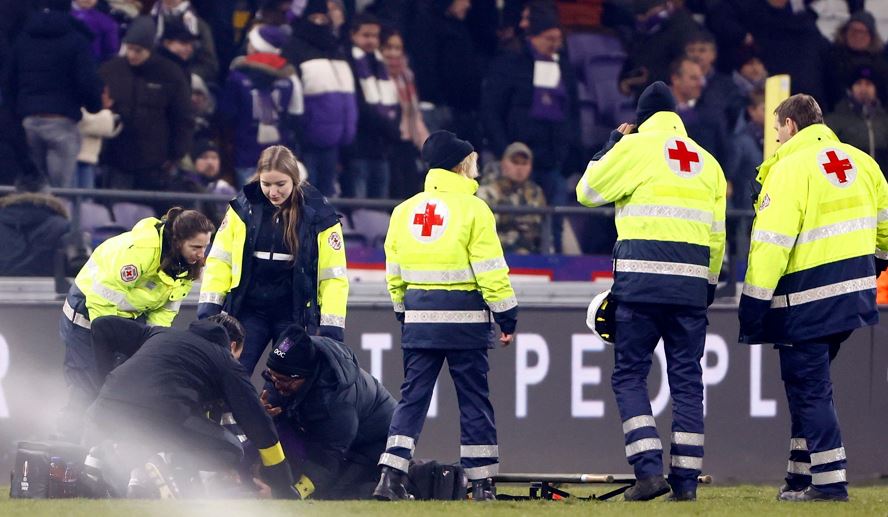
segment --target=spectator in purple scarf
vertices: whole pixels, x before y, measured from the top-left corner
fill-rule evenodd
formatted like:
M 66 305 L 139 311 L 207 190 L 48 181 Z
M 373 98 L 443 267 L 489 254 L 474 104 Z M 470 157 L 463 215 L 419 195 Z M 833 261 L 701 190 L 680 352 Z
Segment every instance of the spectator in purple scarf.
M 524 45 L 515 51 L 502 53 L 492 64 L 482 87 L 482 118 L 487 138 L 495 154 L 501 156 L 509 142 L 520 141 L 528 145 L 534 156 L 533 180 L 543 188 L 549 205 L 555 206 L 567 204 L 567 182 L 562 173 L 570 145 L 578 142 L 577 101 L 576 82 L 570 62 L 559 55 L 563 36 L 555 10 L 545 4 L 532 4 L 529 13 L 529 25 Z M 553 234 L 556 250 L 560 250 L 561 218 L 554 218 Z
M 362 14 L 355 17 L 350 32 L 352 46 L 349 61 L 357 83 L 358 127 L 354 144 L 346 151 L 349 159 L 348 171 L 343 182 L 344 197 L 367 198 L 387 198 L 389 194 L 390 171 L 388 158 L 392 148 L 400 139 L 400 106 L 397 89 L 389 75 L 380 51 L 380 38 L 381 24 L 373 15 Z
M 116 21 L 111 17 L 95 8 L 98 0 L 73 0 L 71 14 L 87 26 L 94 36 L 91 46 L 92 53 L 98 61 L 102 62 L 117 55 L 120 46 L 119 27 Z

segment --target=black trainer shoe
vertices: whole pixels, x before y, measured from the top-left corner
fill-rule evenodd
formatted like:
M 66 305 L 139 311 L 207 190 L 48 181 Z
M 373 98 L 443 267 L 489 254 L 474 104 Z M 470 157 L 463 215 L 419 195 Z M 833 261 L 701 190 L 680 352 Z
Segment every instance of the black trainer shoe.
M 488 501 L 492 501 L 496 500 L 496 490 L 491 478 L 486 478 L 484 479 L 474 480 L 471 482 L 472 488 L 472 499 L 477 502 Z
M 624 501 L 646 501 L 654 499 L 670 492 L 670 487 L 667 481 L 662 476 L 657 476 L 650 478 L 637 480 L 635 484 L 624 493 Z
M 830 494 L 819 490 L 811 485 L 803 490 L 795 491 L 787 491 L 782 493 L 778 496 L 778 500 L 783 501 L 799 502 L 820 501 L 827 501 L 848 502 L 849 499 L 847 494 Z
M 381 470 L 381 475 L 380 480 L 372 494 L 376 500 L 385 501 L 391 501 L 410 500 L 415 499 L 413 495 L 407 492 L 405 485 L 406 479 L 406 473 L 388 466 L 383 466 Z

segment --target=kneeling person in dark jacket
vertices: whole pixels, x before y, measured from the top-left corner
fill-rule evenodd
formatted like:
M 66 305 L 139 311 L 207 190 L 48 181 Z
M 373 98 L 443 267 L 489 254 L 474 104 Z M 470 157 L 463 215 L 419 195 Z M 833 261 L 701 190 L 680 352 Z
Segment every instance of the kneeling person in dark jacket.
M 308 336 L 300 326 L 295 325 L 288 328 L 269 357 L 263 376 L 267 382 L 262 398 L 269 413 L 273 416 L 284 448 L 297 474 L 302 474 L 296 486 L 303 498 L 328 499 L 348 499 L 369 498 L 378 477 L 377 458 L 385 450 L 388 431 L 396 402 L 386 388 L 367 372 L 361 369 L 353 352 L 344 344 L 329 338 Z M 292 461 L 301 456 L 301 461 Z
M 87 413 L 92 425 L 87 445 L 110 442 L 116 444 L 120 464 L 135 468 L 127 492 L 132 496 L 158 496 L 156 492 L 133 490 L 151 485 L 138 478 L 137 471 L 148 475 L 160 490 L 160 496 L 175 496 L 177 489 L 166 471 L 167 456 L 158 452 L 170 454 L 177 466 L 193 473 L 199 471 L 228 471 L 240 466 L 244 451 L 238 437 L 206 417 L 206 408 L 220 400 L 229 408 L 244 434 L 258 448 L 263 467 L 263 476 L 269 484 L 275 497 L 297 498 L 293 478 L 271 419 L 264 409 L 246 372 L 237 359 L 243 347 L 244 330 L 237 320 L 227 315 L 218 315 L 191 323 L 188 330 L 152 327 L 137 321 L 113 316 L 100 317 L 90 322 L 99 376 L 105 380 L 98 397 Z M 102 447 L 91 451 L 86 463 L 87 467 L 94 466 L 106 449 Z M 123 495 L 124 491 L 103 471 L 113 495 Z M 111 372 L 114 360 L 119 354 L 129 358 Z

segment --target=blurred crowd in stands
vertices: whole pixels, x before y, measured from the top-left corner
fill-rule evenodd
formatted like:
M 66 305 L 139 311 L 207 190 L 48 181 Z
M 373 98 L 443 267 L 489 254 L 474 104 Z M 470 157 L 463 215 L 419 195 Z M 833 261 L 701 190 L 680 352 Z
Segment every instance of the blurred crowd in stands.
M 220 193 L 231 196 L 251 178 L 260 151 L 273 143 L 288 145 L 303 163 L 307 179 L 329 197 L 403 199 L 421 190 L 426 170 L 418 152 L 429 131 L 449 128 L 484 151 L 480 195 L 492 205 L 539 207 L 576 204 L 570 193 L 588 161 L 618 124 L 633 121 L 635 98 L 651 81 L 662 80 L 671 85 L 690 136 L 719 159 L 731 187 L 730 208 L 750 209 L 750 183 L 763 156 L 764 80 L 771 74 L 790 74 L 793 92 L 811 93 L 821 104 L 839 138 L 873 155 L 884 168 L 888 163 L 888 55 L 878 27 L 888 22 L 888 1 L 854 0 L 181 0 L 0 0 L 0 182 L 33 193 L 50 186 Z M 615 237 L 614 225 L 602 218 L 569 218 L 566 226 L 556 218 L 552 241 L 555 252 L 609 253 Z M 498 214 L 503 247 L 510 253 L 542 253 L 541 240 L 542 215 Z M 35 196 L 0 200 L 0 230 L 13 223 L 22 232 L 21 205 Z M 64 205 L 37 203 L 30 208 L 64 218 Z M 218 222 L 225 206 L 202 207 Z M 570 229 L 571 244 L 562 240 L 564 226 Z M 8 223 L 10 206 L 20 212 Z

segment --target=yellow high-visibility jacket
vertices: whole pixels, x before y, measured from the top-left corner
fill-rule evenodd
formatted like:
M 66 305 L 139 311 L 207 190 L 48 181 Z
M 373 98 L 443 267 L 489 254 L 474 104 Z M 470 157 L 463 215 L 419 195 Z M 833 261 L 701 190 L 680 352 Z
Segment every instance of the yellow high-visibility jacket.
M 304 324 L 309 333 L 318 332 L 339 341 L 343 340 L 349 286 L 344 241 L 337 213 L 321 194 L 309 184 L 303 184 L 303 202 L 300 218 L 300 245 L 293 272 L 294 320 Z M 270 209 L 256 182 L 246 186 L 231 204 L 224 221 L 214 240 L 203 276 L 198 314 L 201 319 L 224 310 L 237 318 L 252 277 L 251 266 L 254 254 L 263 252 L 255 249 L 255 241 L 262 210 Z
M 161 326 L 171 326 L 180 308 L 182 301 L 192 289 L 192 281 L 185 278 L 173 278 L 160 269 L 164 224 L 156 218 L 147 218 L 138 222 L 130 231 L 108 239 L 97 247 L 76 277 L 72 292 L 75 296 L 68 299 L 79 299 L 79 291 L 85 299 L 85 307 L 90 320 L 109 315 L 134 319 L 144 316 L 149 324 Z M 73 307 L 79 312 L 83 312 L 80 307 Z M 80 305 L 75 301 L 72 305 Z
M 878 322 L 875 303 L 876 283 L 873 255 L 888 260 L 888 185 L 876 162 L 867 154 L 840 141 L 826 125 L 814 124 L 797 133 L 761 165 L 757 179 L 763 186 L 756 205 L 746 280 L 740 304 L 741 341 L 751 343 L 791 343 L 826 336 Z
M 615 202 L 618 237 L 614 252 L 614 284 L 611 294 L 620 301 L 669 304 L 706 307 L 711 301 L 721 268 L 725 245 L 726 183 L 722 169 L 713 156 L 690 139 L 679 116 L 673 112 L 657 112 L 640 126 L 637 133 L 624 136 L 600 160 L 591 162 L 576 189 L 578 202 L 586 206 L 598 206 Z
M 513 334 L 517 319 L 517 301 L 508 276 L 508 269 L 497 234 L 494 215 L 484 201 L 474 196 L 479 184 L 475 181 L 443 169 L 431 169 L 426 177 L 425 190 L 400 204 L 394 209 L 385 242 L 387 284 L 396 313 L 403 322 L 402 347 L 409 348 L 467 349 L 489 347 L 492 342 L 492 322 L 496 321 L 504 333 Z

